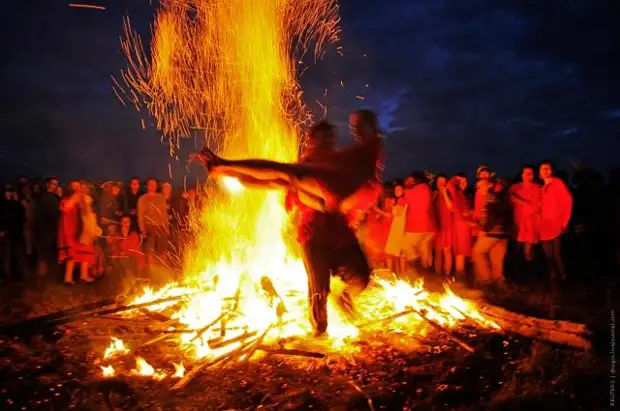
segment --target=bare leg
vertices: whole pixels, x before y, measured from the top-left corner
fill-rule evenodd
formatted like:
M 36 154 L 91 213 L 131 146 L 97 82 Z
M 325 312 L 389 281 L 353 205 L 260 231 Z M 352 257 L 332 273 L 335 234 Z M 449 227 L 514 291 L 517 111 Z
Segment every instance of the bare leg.
M 405 273 L 407 270 L 407 259 L 402 256 L 401 256 L 397 258 L 397 261 L 399 273 Z
M 81 280 L 87 282 L 91 282 L 95 280 L 90 276 L 89 271 L 89 264 L 87 263 L 82 262 L 80 266 L 80 278 Z
M 444 274 L 449 277 L 450 277 L 452 273 L 453 257 L 452 253 L 452 249 L 448 248 L 444 248 L 443 251 L 443 262 Z
M 266 187 L 287 187 L 294 184 L 299 191 L 304 191 L 307 195 L 320 198 L 333 208 L 337 205 L 333 195 L 327 192 L 319 181 L 319 179 L 335 175 L 335 171 L 326 167 L 307 164 L 291 164 L 259 159 L 229 160 L 217 156 L 209 150 L 204 150 L 200 154 L 194 155 L 210 172 L 216 175 L 223 175 L 233 177 L 255 186 Z
M 68 259 L 65 266 L 65 275 L 64 282 L 68 284 L 72 284 L 74 283 L 73 278 L 73 273 L 75 265 L 75 261 L 71 259 Z
M 523 251 L 525 260 L 529 262 L 533 261 L 533 244 L 528 243 L 524 243 L 522 244 L 523 248 Z
M 461 275 L 465 274 L 465 264 L 466 260 L 464 255 L 457 255 L 455 259 L 455 270 L 456 274 Z
M 392 272 L 396 273 L 395 269 L 395 265 L 394 263 L 395 261 L 393 257 L 392 256 L 388 256 L 386 257 L 387 269 L 391 272 Z
M 443 256 L 441 252 L 441 250 L 437 249 L 435 250 L 434 267 L 435 273 L 442 275 L 443 273 L 443 265 L 444 261 L 443 260 Z

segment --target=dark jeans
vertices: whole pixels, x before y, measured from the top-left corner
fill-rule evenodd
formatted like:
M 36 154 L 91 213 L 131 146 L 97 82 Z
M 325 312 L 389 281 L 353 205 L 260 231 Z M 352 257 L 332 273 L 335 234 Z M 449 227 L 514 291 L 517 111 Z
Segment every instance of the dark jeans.
M 551 286 L 553 292 L 557 291 L 560 283 L 565 279 L 566 275 L 561 250 L 561 235 L 553 239 L 541 241 L 550 276 Z
M 340 275 L 347 286 L 339 300 L 345 309 L 352 310 L 352 297 L 360 293 L 366 288 L 370 279 L 371 269 L 354 233 L 350 230 L 350 237 L 344 239 L 340 238 L 335 242 L 329 237 L 320 233 L 313 233 L 302 246 L 302 255 L 308 278 L 308 290 L 310 317 L 310 321 L 316 332 L 326 332 L 328 323 L 327 312 L 327 303 L 330 290 L 330 280 L 332 275 Z

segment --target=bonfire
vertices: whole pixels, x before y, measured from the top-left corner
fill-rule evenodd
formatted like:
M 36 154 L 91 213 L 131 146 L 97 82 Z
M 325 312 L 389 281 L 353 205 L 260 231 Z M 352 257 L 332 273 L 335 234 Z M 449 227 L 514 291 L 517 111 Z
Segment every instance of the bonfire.
M 306 367 L 318 362 L 344 364 L 362 355 L 366 344 L 390 344 L 390 336 L 407 337 L 413 347 L 420 344 L 433 346 L 433 338 L 452 342 L 457 348 L 472 352 L 476 350 L 458 335 L 479 330 L 492 333 L 513 332 L 583 348 L 590 346 L 583 336 L 586 328 L 578 324 L 545 321 L 517 315 L 459 297 L 449 288 L 431 293 L 420 280 L 401 279 L 387 271 L 374 272 L 370 286 L 355 302 L 357 317 L 344 316 L 330 303 L 328 339 L 317 341 L 309 338 L 307 277 L 295 240 L 289 234 L 290 222 L 280 193 L 256 191 L 243 187 L 235 179 L 221 179 L 219 188 L 207 185 L 205 208 L 191 210 L 192 238 L 182 245 L 183 278 L 157 289 L 145 288 L 138 295 L 122 302 L 108 300 L 33 320 L 56 324 L 83 321 L 81 331 L 90 327 L 108 332 L 95 364 L 101 378 L 132 376 L 170 382 L 175 389 L 183 388 L 204 369 L 261 360 L 266 354 L 298 358 Z M 339 33 L 338 4 L 332 0 L 260 0 L 249 8 L 245 0 L 163 0 L 155 16 L 149 54 L 127 19 L 123 46 L 129 65 L 115 85 L 117 95 L 146 115 L 153 117 L 174 153 L 184 138 L 198 134 L 227 157 L 259 157 L 294 162 L 299 152 L 301 130 L 313 120 L 304 103 L 298 81 L 302 59 L 310 49 L 314 58 L 321 56 L 326 46 L 336 45 Z M 162 345 L 165 355 L 149 359 L 147 346 Z M 334 279 L 331 293 L 337 295 L 342 286 Z

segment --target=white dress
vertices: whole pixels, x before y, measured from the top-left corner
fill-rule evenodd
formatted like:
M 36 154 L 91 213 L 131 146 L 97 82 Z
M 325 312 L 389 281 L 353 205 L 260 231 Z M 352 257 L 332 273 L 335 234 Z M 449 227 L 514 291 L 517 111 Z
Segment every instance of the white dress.
M 396 257 L 400 257 L 403 251 L 403 243 L 407 211 L 407 204 L 403 205 L 394 205 L 392 213 L 392 219 L 388 236 L 385 248 L 385 253 L 390 256 Z
M 83 228 L 79 238 L 80 243 L 89 246 L 93 245 L 96 238 L 102 235 L 102 230 L 99 226 L 97 222 L 97 215 L 93 212 L 92 205 L 93 200 L 91 196 L 87 196 L 83 199 L 82 208 L 82 222 Z

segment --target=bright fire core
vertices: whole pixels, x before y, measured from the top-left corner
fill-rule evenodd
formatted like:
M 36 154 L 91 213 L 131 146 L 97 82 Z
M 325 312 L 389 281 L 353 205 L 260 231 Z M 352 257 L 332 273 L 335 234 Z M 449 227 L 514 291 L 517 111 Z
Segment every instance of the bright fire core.
M 301 58 L 312 44 L 315 58 L 321 55 L 324 44 L 337 42 L 339 31 L 338 4 L 332 0 L 258 0 L 251 3 L 245 0 L 163 0 L 155 18 L 149 57 L 127 21 L 123 45 L 130 67 L 122 73 L 125 86 L 117 85 L 117 91 L 130 98 L 137 108 L 146 107 L 173 148 L 178 148 L 181 138 L 204 132 L 205 143 L 218 147 L 219 153 L 232 158 L 255 157 L 291 162 L 296 160 L 300 142 L 300 130 L 312 120 L 304 105 L 298 79 Z M 166 313 L 189 330 L 206 330 L 202 332 L 181 333 L 178 341 L 190 358 L 216 357 L 242 346 L 243 341 L 219 347 L 217 342 L 223 327 L 227 329 L 226 338 L 265 333 L 265 343 L 287 336 L 302 335 L 310 330 L 307 311 L 307 277 L 280 193 L 245 189 L 236 182 L 223 180 L 221 185 L 227 190 L 208 189 L 205 207 L 192 213 L 193 240 L 184 245 L 184 282 L 155 291 L 147 290 L 138 302 L 187 293 L 192 294 L 170 314 L 170 304 L 160 304 L 149 309 Z M 396 280 L 377 279 L 359 303 L 364 316 L 354 325 L 344 320 L 330 307 L 328 331 L 334 344 L 342 348 L 349 345 L 345 342 L 360 335 L 359 324 L 377 320 L 411 307 L 422 310 L 440 324 L 449 325 L 468 316 L 487 326 L 494 326 L 452 293 L 434 299 L 421 288 Z M 421 318 L 394 323 L 401 328 L 408 322 L 411 332 L 420 325 Z M 270 278 L 277 293 L 269 293 L 263 278 Z M 138 371 L 146 369 L 140 361 Z M 101 368 L 109 375 L 113 370 Z M 225 325 L 219 320 L 226 315 Z

